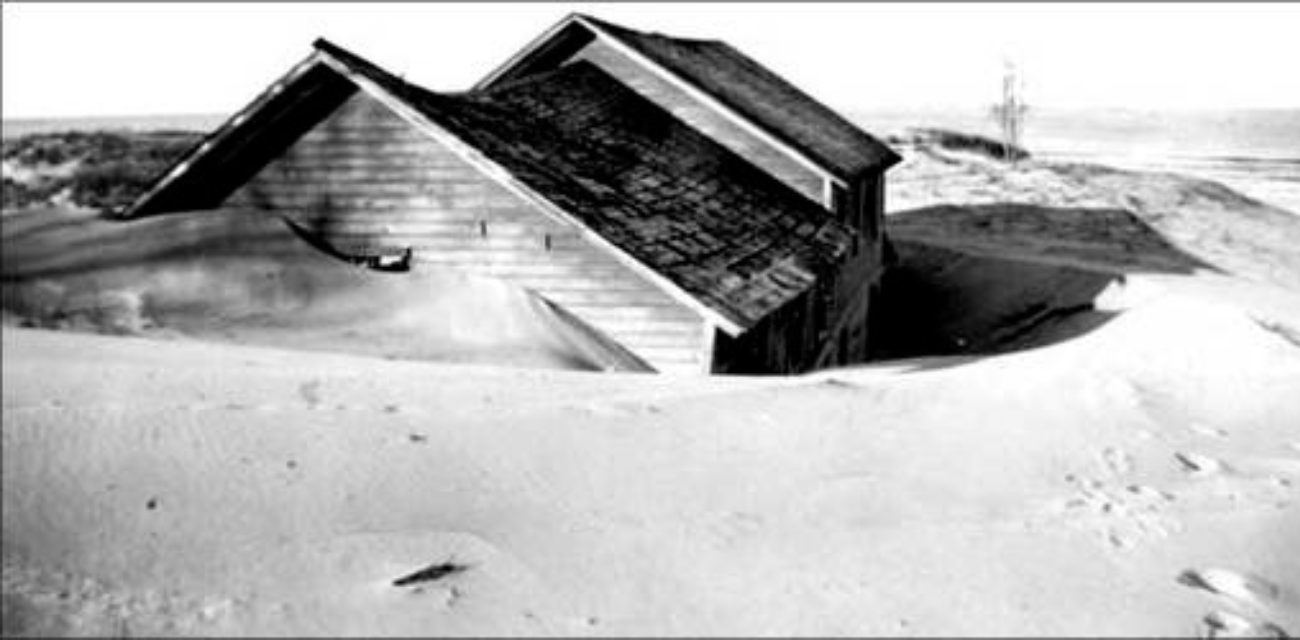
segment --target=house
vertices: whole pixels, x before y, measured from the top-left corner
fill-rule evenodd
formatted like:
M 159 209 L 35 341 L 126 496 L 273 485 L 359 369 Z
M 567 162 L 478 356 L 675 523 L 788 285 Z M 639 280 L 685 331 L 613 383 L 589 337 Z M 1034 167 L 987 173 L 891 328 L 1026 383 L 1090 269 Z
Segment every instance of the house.
M 760 64 L 722 41 L 688 39 L 637 31 L 582 14 L 568 15 L 478 82 L 476 90 L 503 85 L 542 71 L 579 61 L 591 62 L 672 114 L 831 211 L 859 233 L 853 257 L 835 273 L 834 282 L 822 282 L 817 295 L 831 308 L 819 312 L 838 319 L 828 327 L 814 321 L 817 334 L 799 349 L 818 349 L 832 342 L 839 353 L 830 361 L 819 358 L 817 365 L 865 360 L 868 348 L 866 327 L 871 300 L 878 298 L 884 248 L 883 216 L 886 170 L 902 159 L 891 149 Z M 780 321 L 760 329 L 760 333 L 781 332 Z M 775 356 L 761 368 L 783 369 Z M 771 338 L 750 337 L 750 341 L 769 343 Z
M 628 352 L 639 369 L 670 372 L 784 373 L 861 360 L 866 354 L 867 312 L 880 267 L 882 173 L 898 156 L 726 45 L 646 36 L 583 16 L 571 16 L 468 92 L 446 95 L 415 86 L 335 44 L 318 39 L 311 54 L 177 163 L 122 214 L 126 217 L 219 207 L 256 209 L 283 216 L 341 254 L 373 258 L 401 254 L 418 268 L 444 268 L 511 281 L 539 296 Z M 667 70 L 628 71 L 634 39 L 689 81 L 688 102 L 647 87 L 666 78 Z M 616 37 L 628 51 L 597 54 L 597 44 Z

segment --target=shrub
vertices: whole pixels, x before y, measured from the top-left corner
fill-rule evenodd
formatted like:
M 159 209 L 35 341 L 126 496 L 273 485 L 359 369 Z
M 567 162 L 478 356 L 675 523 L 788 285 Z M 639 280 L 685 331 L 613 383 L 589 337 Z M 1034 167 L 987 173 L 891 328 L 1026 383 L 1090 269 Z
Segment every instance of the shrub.
M 144 192 L 166 168 L 200 140 L 201 134 L 178 131 L 128 132 L 95 131 L 88 132 L 71 131 L 27 135 L 4 144 L 4 159 L 15 165 L 33 170 L 40 177 L 28 182 L 19 182 L 4 176 L 4 209 L 46 205 L 57 194 L 69 188 L 73 205 L 110 210 L 127 204 Z M 77 164 L 68 172 L 55 170 L 72 162 Z
M 937 128 L 924 128 L 911 130 L 911 143 L 927 143 L 947 150 L 972 152 L 992 158 L 1006 161 L 1027 159 L 1031 156 L 1027 150 L 1016 146 L 1006 147 L 1002 142 L 978 135 Z

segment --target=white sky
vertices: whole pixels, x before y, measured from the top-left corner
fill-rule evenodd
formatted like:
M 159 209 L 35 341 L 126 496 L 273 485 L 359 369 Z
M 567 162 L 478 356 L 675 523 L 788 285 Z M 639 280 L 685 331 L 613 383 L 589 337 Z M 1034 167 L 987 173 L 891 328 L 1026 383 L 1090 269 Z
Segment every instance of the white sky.
M 234 112 L 310 51 L 311 40 L 320 35 L 434 90 L 463 90 L 569 11 L 581 11 L 638 29 L 726 40 L 832 106 L 842 108 L 982 106 L 998 99 L 1002 58 L 1011 56 L 1024 71 L 1027 101 L 1036 106 L 1117 106 L 1141 109 L 1245 107 L 1300 108 L 1300 3 L 1027 4 L 681 3 L 369 4 L 3 3 L 3 112 L 4 118 Z

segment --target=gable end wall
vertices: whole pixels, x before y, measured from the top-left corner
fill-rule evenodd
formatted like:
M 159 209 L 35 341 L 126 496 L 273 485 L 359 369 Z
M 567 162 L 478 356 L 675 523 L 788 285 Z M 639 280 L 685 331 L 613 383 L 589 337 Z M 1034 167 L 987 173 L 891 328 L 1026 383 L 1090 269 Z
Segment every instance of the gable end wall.
M 701 372 L 707 370 L 705 323 L 700 316 L 580 236 L 578 229 L 547 214 L 499 184 L 363 92 L 359 92 L 227 199 L 226 206 L 284 213 L 319 232 L 333 245 L 352 254 L 394 253 L 410 247 L 417 262 L 479 276 L 501 278 L 542 295 L 624 346 L 661 372 Z

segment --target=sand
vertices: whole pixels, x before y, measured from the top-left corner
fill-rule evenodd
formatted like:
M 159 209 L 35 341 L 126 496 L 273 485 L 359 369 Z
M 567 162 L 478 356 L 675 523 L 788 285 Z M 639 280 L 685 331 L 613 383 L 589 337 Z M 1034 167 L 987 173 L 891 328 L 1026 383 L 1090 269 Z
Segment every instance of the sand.
M 622 353 L 608 348 L 541 299 L 497 281 L 444 272 L 387 273 L 358 267 L 325 255 L 295 236 L 279 217 L 261 212 L 223 211 L 186 212 L 129 222 L 103 220 L 91 212 L 48 210 L 13 214 L 5 218 L 3 256 L 4 311 L 9 324 L 176 339 L 198 339 L 363 354 L 392 358 L 591 370 L 635 368 Z
M 1209 297 L 1219 284 L 1150 283 L 1161 290 L 1101 329 L 1054 347 L 971 361 L 913 361 L 786 379 L 707 379 L 515 370 L 19 329 L 4 330 L 5 631 L 86 634 L 508 634 L 1195 635 L 1217 626 L 1257 633 L 1300 628 L 1297 484 L 1300 480 L 1300 347 L 1262 326 L 1259 319 Z M 393 581 L 444 562 L 464 569 L 431 581 L 396 587 Z
M 1156 231 L 1174 251 L 1164 256 L 1129 232 L 1129 245 L 1103 242 L 1108 224 L 1071 245 L 1048 232 L 1027 243 L 1026 218 L 994 216 L 987 227 L 1007 232 L 1007 253 L 989 253 L 996 235 L 916 233 L 904 251 L 918 276 L 957 293 L 940 315 L 943 336 L 988 340 L 991 354 L 912 358 L 788 378 L 682 377 L 566 370 L 599 368 L 562 347 L 512 363 L 491 360 L 512 349 L 481 349 L 453 364 L 384 352 L 418 337 L 448 353 L 452 327 L 401 319 L 439 300 L 309 254 L 234 241 L 204 250 L 200 269 L 187 250 L 171 258 L 139 249 L 153 240 L 91 243 L 109 259 L 97 266 L 32 240 L 6 221 L 3 423 L 3 626 L 5 635 L 972 635 L 1275 636 L 1300 630 L 1300 400 L 1300 293 L 1273 281 L 1267 268 L 1244 275 L 1198 266 L 1240 244 L 1187 242 Z M 1045 299 L 1105 316 L 1102 322 L 1009 324 L 1001 312 Z M 543 315 L 502 298 L 492 308 L 515 308 L 518 333 L 482 331 L 489 346 L 546 335 Z M 136 292 L 139 313 L 104 314 L 103 291 Z M 157 228 L 228 229 L 224 222 L 177 218 Z M 172 283 L 177 273 L 200 279 L 215 297 Z M 1286 265 L 1270 254 L 1235 256 L 1239 264 Z M 357 300 L 378 300 L 383 313 L 359 317 Z M 1031 230 L 1056 219 L 1030 212 Z M 77 232 L 50 230 L 68 248 Z M 349 339 L 345 325 L 375 339 Z M 220 308 L 232 315 L 203 323 Z
M 923 142 L 898 146 L 906 161 L 889 173 L 886 202 L 891 216 L 888 228 L 892 237 L 944 245 L 1004 257 L 1024 256 L 1057 264 L 1065 263 L 1107 271 L 1184 271 L 1188 260 L 1247 279 L 1298 289 L 1300 280 L 1300 216 L 1240 194 L 1216 182 L 1170 173 L 1127 171 L 1094 164 L 1024 161 L 1011 170 L 1003 163 L 974 153 L 948 150 Z

